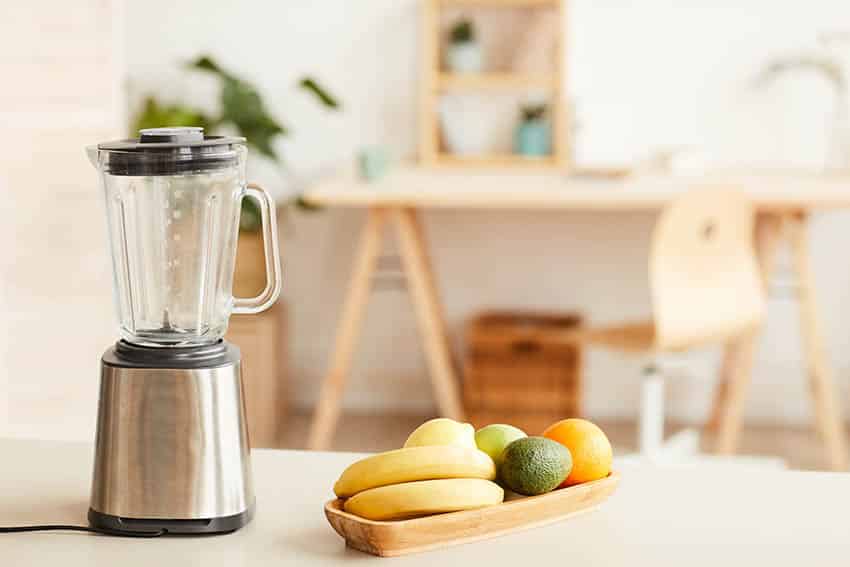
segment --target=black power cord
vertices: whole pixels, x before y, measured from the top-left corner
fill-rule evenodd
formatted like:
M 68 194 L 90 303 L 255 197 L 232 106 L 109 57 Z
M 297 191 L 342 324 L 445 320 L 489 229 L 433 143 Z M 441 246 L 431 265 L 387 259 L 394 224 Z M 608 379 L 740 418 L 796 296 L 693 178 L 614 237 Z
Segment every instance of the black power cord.
M 70 531 L 94 533 L 104 535 L 123 537 L 140 538 L 152 538 L 159 537 L 166 534 L 167 530 L 162 529 L 153 531 L 141 531 L 137 532 L 114 530 L 76 525 L 51 525 L 37 525 L 4 527 L 0 526 L 0 534 L 5 533 L 39 532 L 44 531 Z

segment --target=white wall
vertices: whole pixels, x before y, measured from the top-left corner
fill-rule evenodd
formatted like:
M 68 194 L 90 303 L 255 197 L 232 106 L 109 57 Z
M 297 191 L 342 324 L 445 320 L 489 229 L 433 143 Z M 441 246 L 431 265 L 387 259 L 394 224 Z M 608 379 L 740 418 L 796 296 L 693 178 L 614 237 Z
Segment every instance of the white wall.
M 86 158 L 84 146 L 118 135 L 124 120 L 120 77 L 123 72 L 121 26 L 124 20 L 118 0 L 82 0 L 65 4 L 42 0 L 23 3 L 5 3 L 0 20 L 0 65 L 4 78 L 0 96 L 0 314 L 0 435 L 91 439 L 95 419 L 99 355 L 115 336 L 101 199 L 94 172 Z
M 575 97 L 581 124 L 577 154 L 587 162 L 606 162 L 644 156 L 654 147 L 684 144 L 703 148 L 718 165 L 818 165 L 824 150 L 824 127 L 831 94 L 817 77 L 787 78 L 766 92 L 752 89 L 752 77 L 769 56 L 791 49 L 814 46 L 816 33 L 850 23 L 850 4 L 842 1 L 702 0 L 573 0 L 569 20 L 570 93 Z M 389 144 L 400 154 L 412 154 L 416 142 L 417 0 L 316 0 L 309 2 L 230 2 L 149 0 L 130 3 L 126 11 L 127 69 L 133 96 L 149 91 L 174 100 L 191 97 L 211 105 L 214 89 L 209 80 L 177 69 L 179 62 L 206 51 L 223 64 L 260 85 L 271 108 L 294 132 L 281 146 L 289 162 L 304 176 L 349 161 L 356 148 L 369 143 Z M 541 213 L 456 213 L 445 211 L 425 215 L 451 325 L 459 339 L 462 322 L 474 311 L 493 306 L 583 310 L 594 321 L 607 321 L 649 314 L 644 261 L 652 218 L 647 215 L 620 216 Z M 361 216 L 360 212 L 334 210 L 310 215 L 296 214 L 285 233 L 286 298 L 291 307 L 293 390 L 299 405 L 311 405 L 324 369 Z M 375 293 L 346 400 L 347 406 L 362 408 L 431 408 L 432 401 L 407 299 L 396 291 Z M 749 410 L 751 418 L 802 420 L 809 415 L 800 363 L 794 302 L 779 298 L 772 300 L 769 326 L 760 349 Z M 850 270 L 843 258 L 850 233 L 846 214 L 830 214 L 816 222 L 813 254 L 830 350 L 845 390 L 850 366 L 850 342 L 844 321 L 850 313 Z M 590 356 L 588 404 L 593 415 L 633 415 L 636 407 L 636 363 L 597 353 Z M 700 419 L 706 408 L 716 352 L 694 356 L 694 377 L 674 384 L 674 411 L 683 418 Z M 312 73 L 341 96 L 346 109 L 339 115 L 326 113 L 292 87 L 302 73 Z M 274 185 L 276 176 L 259 174 Z

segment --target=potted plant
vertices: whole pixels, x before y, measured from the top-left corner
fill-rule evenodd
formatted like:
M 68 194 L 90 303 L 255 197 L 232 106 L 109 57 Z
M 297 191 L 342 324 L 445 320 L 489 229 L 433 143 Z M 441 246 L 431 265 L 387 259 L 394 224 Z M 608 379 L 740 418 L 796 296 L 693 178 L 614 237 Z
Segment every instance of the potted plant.
M 546 104 L 525 104 L 520 109 L 520 121 L 515 131 L 514 140 L 514 150 L 516 154 L 535 157 L 545 156 L 551 154 L 551 129 L 547 119 L 548 108 Z
M 462 19 L 454 24 L 450 30 L 447 54 L 447 65 L 450 71 L 461 73 L 473 73 L 480 72 L 482 68 L 482 50 L 476 38 L 474 23 L 468 19 Z
M 202 56 L 188 64 L 188 68 L 213 74 L 220 81 L 219 112 L 214 115 L 186 104 L 163 104 L 152 96 L 148 96 L 133 121 L 133 134 L 144 128 L 175 126 L 202 126 L 208 133 L 220 128 L 226 128 L 244 137 L 254 156 L 265 158 L 283 167 L 283 163 L 272 144 L 277 137 L 290 135 L 290 131 L 269 114 L 260 93 L 255 86 L 225 70 L 208 56 Z M 243 199 L 234 284 L 234 293 L 238 296 L 255 296 L 266 286 L 263 242 L 260 233 L 260 211 L 251 199 Z M 311 77 L 303 77 L 298 84 L 299 88 L 312 95 L 326 108 L 337 109 L 341 105 Z M 301 200 L 297 199 L 296 204 L 309 209 Z

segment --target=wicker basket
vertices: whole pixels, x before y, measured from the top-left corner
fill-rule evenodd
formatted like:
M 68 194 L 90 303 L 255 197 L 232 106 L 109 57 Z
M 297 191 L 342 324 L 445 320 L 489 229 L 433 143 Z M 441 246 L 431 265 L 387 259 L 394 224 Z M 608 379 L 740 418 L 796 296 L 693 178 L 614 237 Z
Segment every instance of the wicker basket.
M 508 423 L 524 429 L 528 434 L 538 434 L 548 425 L 557 420 L 581 415 L 582 383 L 581 379 L 582 353 L 580 345 L 569 338 L 569 331 L 575 331 L 581 324 L 581 317 L 576 314 L 548 314 L 521 312 L 488 312 L 475 317 L 467 326 L 467 351 L 464 369 L 464 404 L 468 417 L 477 428 L 490 423 Z

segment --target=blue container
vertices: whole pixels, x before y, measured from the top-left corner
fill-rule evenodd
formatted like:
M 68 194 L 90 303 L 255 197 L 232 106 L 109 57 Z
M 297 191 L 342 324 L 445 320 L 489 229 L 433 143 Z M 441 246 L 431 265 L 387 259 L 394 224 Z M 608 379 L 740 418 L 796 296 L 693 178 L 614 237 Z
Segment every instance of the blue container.
M 516 154 L 527 156 L 547 156 L 551 154 L 551 133 L 549 124 L 541 120 L 529 120 L 521 123 L 517 126 L 514 137 L 514 150 Z

